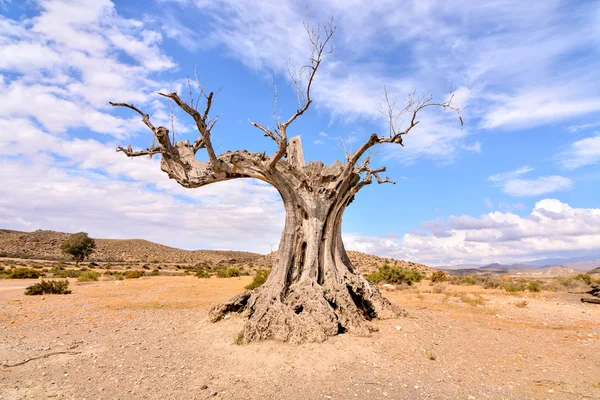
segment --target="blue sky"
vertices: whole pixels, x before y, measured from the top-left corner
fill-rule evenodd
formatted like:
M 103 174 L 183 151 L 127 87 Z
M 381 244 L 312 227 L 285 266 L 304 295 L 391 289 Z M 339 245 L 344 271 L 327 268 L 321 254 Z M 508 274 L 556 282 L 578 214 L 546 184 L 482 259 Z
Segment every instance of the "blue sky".
M 265 252 L 276 246 L 283 223 L 283 207 L 274 188 L 249 180 L 237 180 L 192 190 L 180 188 L 160 171 L 157 159 L 129 159 L 113 151 L 118 144 L 146 148 L 152 141 L 140 120 L 126 110 L 111 109 L 107 101 L 131 102 L 151 114 L 155 124 L 169 124 L 169 104 L 155 93 L 160 90 L 187 92 L 187 78 L 196 76 L 211 91 L 223 86 L 212 109 L 221 116 L 212 136 L 218 152 L 234 149 L 273 152 L 273 144 L 248 123 L 248 118 L 266 125 L 273 124 L 273 99 L 269 82 L 274 81 L 279 89 L 279 116 L 290 116 L 298 107 L 286 73 L 286 64 L 303 65 L 311 50 L 302 24 L 308 7 L 313 23 L 335 18 L 334 52 L 327 57 L 314 83 L 314 102 L 309 112 L 292 126 L 289 135 L 301 135 L 306 159 L 330 162 L 343 158 L 343 147 L 355 148 L 373 132 L 387 132 L 385 117 L 379 112 L 385 88 L 401 102 L 409 92 L 431 93 L 442 102 L 452 90 L 466 122 L 462 129 L 453 113 L 430 109 L 404 141 L 406 147 L 387 145 L 378 148 L 372 165 L 386 165 L 395 185 L 374 185 L 362 191 L 345 215 L 343 229 L 347 248 L 435 265 L 496 262 L 514 262 L 547 257 L 600 254 L 600 21 L 600 3 L 593 1 L 557 1 L 531 2 L 500 0 L 481 2 L 445 1 L 310 1 L 306 2 L 170 0 L 149 1 L 65 0 L 27 1 L 0 1 L 0 179 L 0 228 L 23 230 L 88 231 L 93 237 L 142 238 L 182 248 L 221 248 Z M 195 138 L 193 127 L 181 112 L 175 112 L 176 139 Z

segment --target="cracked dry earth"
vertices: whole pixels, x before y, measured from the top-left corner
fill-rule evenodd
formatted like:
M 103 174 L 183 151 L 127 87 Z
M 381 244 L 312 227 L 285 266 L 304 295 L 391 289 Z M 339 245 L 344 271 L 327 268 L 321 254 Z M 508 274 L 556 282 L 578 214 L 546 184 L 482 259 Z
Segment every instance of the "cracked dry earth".
M 542 294 L 521 298 L 479 288 L 449 286 L 444 294 L 434 294 L 426 283 L 414 289 L 384 293 L 390 300 L 406 308 L 410 317 L 394 320 L 376 321 L 379 331 L 370 337 L 336 336 L 321 344 L 292 345 L 270 341 L 240 346 L 234 344 L 234 338 L 243 326 L 244 320 L 236 316 L 213 325 L 207 321 L 207 308 L 240 292 L 251 278 L 207 279 L 183 276 L 86 283 L 72 282 L 72 295 L 23 296 L 23 289 L 33 281 L 0 280 L 0 388 L 0 399 L 349 399 L 600 399 L 600 306 L 580 303 L 579 296 L 564 294 Z M 473 305 L 461 299 L 461 291 L 483 296 L 485 304 Z M 528 304 L 520 309 L 516 304 L 525 300 Z

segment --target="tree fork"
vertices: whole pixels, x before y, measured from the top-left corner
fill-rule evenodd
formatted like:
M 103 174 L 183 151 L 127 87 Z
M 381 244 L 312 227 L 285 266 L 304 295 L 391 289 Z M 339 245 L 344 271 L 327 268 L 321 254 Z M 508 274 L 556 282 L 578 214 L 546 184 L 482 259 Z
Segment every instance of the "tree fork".
M 313 48 L 309 64 L 290 76 L 298 95 L 298 110 L 288 119 L 280 124 L 277 112 L 277 94 L 275 98 L 275 128 L 271 129 L 255 122 L 249 122 L 275 142 L 277 147 L 273 154 L 230 151 L 217 155 L 212 145 L 211 134 L 218 118 L 208 118 L 215 94 L 205 95 L 204 88 L 198 84 L 200 93 L 206 99 L 203 113 L 198 110 L 199 101 L 184 102 L 177 93 L 160 94 L 172 101 L 193 119 L 200 135 L 192 144 L 187 141 L 170 142 L 168 128 L 153 126 L 148 114 L 131 104 L 110 102 L 111 106 L 128 108 L 138 113 L 159 144 L 143 150 L 134 151 L 130 146 L 116 148 L 129 157 L 161 155 L 161 170 L 184 187 L 197 188 L 217 182 L 240 178 L 254 178 L 268 183 L 277 189 L 282 199 L 286 214 L 278 251 L 268 279 L 261 287 L 242 293 L 210 310 L 209 319 L 214 322 L 233 312 L 249 317 L 243 332 L 245 341 L 273 339 L 295 343 L 324 340 L 329 336 L 346 332 L 357 335 L 367 335 L 377 329 L 371 322 L 374 318 L 391 318 L 406 314 L 382 296 L 376 287 L 361 276 L 350 260 L 344 247 L 341 230 L 343 213 L 356 194 L 375 179 L 378 184 L 394 182 L 380 176 L 386 167 L 372 169 L 367 154 L 373 146 L 383 143 L 402 144 L 402 138 L 418 124 L 417 115 L 423 108 L 436 107 L 456 111 L 462 125 L 459 110 L 451 106 L 452 95 L 447 102 L 435 103 L 430 97 L 418 97 L 415 92 L 408 96 L 405 107 L 396 113 L 394 100 L 385 92 L 390 129 L 389 136 L 381 136 L 375 133 L 353 153 L 346 154 L 344 162 L 337 161 L 327 166 L 317 161 L 305 163 L 300 137 L 287 138 L 287 129 L 295 120 L 306 112 L 312 102 L 311 88 L 324 56 L 332 52 L 326 48 L 335 30 L 332 24 L 314 28 L 306 22 L 305 27 Z M 396 121 L 406 112 L 411 123 L 403 130 L 397 128 Z M 194 156 L 199 149 L 206 149 L 209 162 L 201 162 Z

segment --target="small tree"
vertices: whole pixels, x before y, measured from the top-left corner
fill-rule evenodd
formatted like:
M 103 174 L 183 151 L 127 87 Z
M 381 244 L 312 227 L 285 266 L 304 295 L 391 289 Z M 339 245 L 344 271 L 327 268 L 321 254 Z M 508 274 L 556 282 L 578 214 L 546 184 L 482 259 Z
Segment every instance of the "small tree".
M 66 240 L 61 244 L 61 248 L 62 252 L 71 256 L 75 259 L 77 265 L 87 257 L 94 251 L 95 245 L 95 241 L 89 237 L 87 233 L 83 232 L 79 232 L 72 235 Z

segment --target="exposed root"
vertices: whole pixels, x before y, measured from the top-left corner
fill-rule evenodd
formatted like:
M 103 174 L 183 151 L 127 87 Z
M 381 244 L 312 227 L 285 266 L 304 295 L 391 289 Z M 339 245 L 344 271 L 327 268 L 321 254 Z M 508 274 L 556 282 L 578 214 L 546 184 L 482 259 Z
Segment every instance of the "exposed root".
M 245 291 L 238 295 L 233 298 L 227 302 L 222 303 L 210 309 L 208 316 L 210 321 L 214 323 L 218 321 L 222 318 L 229 313 L 234 312 L 242 313 L 247 307 L 248 299 L 252 296 L 252 291 Z
M 220 320 L 228 313 L 237 312 L 249 317 L 243 331 L 244 342 L 272 339 L 292 343 L 321 342 L 331 336 L 347 332 L 352 335 L 366 336 L 378 329 L 370 321 L 375 318 L 392 318 L 405 315 L 405 313 L 382 296 L 374 286 L 357 274 L 347 277 L 344 284 L 331 285 L 326 284 L 322 286 L 313 281 L 293 284 L 284 294 L 272 287 L 264 286 L 253 291 L 244 292 L 231 300 L 214 307 L 209 312 L 209 319 L 213 322 Z
M 54 355 L 69 354 L 74 355 L 82 353 L 79 351 L 55 351 L 57 352 L 53 352 L 38 356 L 33 357 L 23 360 L 23 361 L 12 364 L 2 364 L 1 367 L 4 368 L 16 367 L 17 366 L 23 365 L 31 361 L 44 358 L 47 358 Z

